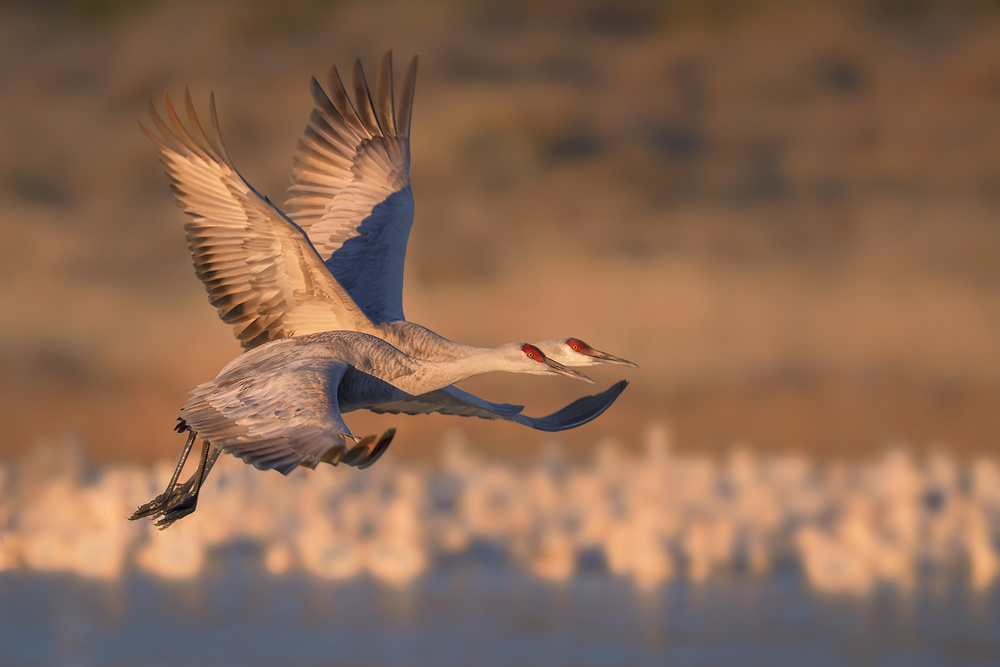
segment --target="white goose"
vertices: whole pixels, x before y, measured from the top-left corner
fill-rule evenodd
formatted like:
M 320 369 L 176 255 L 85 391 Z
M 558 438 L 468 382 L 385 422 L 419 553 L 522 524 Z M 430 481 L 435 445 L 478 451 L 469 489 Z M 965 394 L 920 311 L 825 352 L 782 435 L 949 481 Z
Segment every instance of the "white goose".
M 164 527 L 195 510 L 200 487 L 207 473 L 211 445 L 235 455 L 258 469 L 274 469 L 286 475 L 300 465 L 314 468 L 319 462 L 342 463 L 364 468 L 373 463 L 390 443 L 395 431 L 391 429 L 380 437 L 354 438 L 343 419 L 344 413 L 433 391 L 475 375 L 497 371 L 537 374 L 560 374 L 592 381 L 581 373 L 549 359 L 534 345 L 523 343 L 507 344 L 477 355 L 445 361 L 429 361 L 412 357 L 373 335 L 349 331 L 330 331 L 277 340 L 245 352 L 227 365 L 215 379 L 197 386 L 183 409 L 178 430 L 191 432 L 175 473 L 163 494 L 136 510 L 131 519 L 163 516 L 157 525 Z M 198 470 L 189 482 L 177 488 L 176 481 L 197 435 L 204 441 Z
M 184 226 L 196 269 L 222 319 L 233 325 L 240 343 L 248 349 L 269 340 L 329 330 L 353 330 L 375 335 L 418 359 L 441 360 L 481 354 L 487 349 L 455 343 L 403 318 L 402 306 L 403 262 L 413 214 L 413 198 L 409 183 L 409 127 L 417 59 L 407 69 L 397 115 L 394 109 L 391 54 L 386 54 L 379 74 L 376 112 L 359 61 L 355 66 L 356 105 L 352 105 L 334 67 L 330 72 L 332 102 L 313 78 L 312 89 L 316 105 L 296 156 L 288 205 L 294 216 L 289 218 L 249 185 L 235 170 L 220 137 L 213 95 L 210 107 L 213 140 L 202 130 L 187 90 L 184 99 L 190 127 L 184 125 L 166 96 L 167 125 L 150 102 L 150 114 L 160 136 L 142 128 L 157 146 L 180 207 L 192 217 Z M 374 411 L 414 414 L 433 412 L 514 421 L 539 430 L 562 430 L 584 424 L 607 410 L 628 383 L 623 380 L 599 395 L 582 398 L 548 417 L 534 418 L 519 414 L 524 406 L 491 403 L 450 386 L 430 395 L 370 408 Z M 538 343 L 543 352 L 567 365 L 635 364 L 599 351 L 572 337 Z

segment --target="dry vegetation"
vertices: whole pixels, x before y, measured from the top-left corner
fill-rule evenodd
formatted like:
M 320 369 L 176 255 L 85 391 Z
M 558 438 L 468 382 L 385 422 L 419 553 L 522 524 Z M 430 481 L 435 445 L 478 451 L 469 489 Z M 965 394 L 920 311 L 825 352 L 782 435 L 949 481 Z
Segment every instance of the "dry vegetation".
M 397 53 L 397 68 L 415 52 L 421 57 L 412 143 L 417 210 L 407 269 L 407 316 L 458 340 L 486 344 L 571 334 L 641 363 L 630 388 L 604 418 L 564 438 L 580 449 L 615 433 L 632 442 L 650 418 L 669 421 L 680 445 L 718 451 L 741 439 L 762 447 L 842 454 L 869 451 L 893 436 L 966 453 L 996 448 L 1000 431 L 1000 55 L 1000 12 L 989 2 L 708 2 L 404 3 L 286 3 L 80 2 L 5 5 L 0 16 L 0 107 L 5 111 L 0 153 L 0 298 L 6 317 L 0 332 L 1 454 L 15 453 L 40 439 L 73 430 L 102 458 L 146 459 L 172 454 L 181 443 L 169 429 L 187 389 L 211 376 L 239 350 L 226 327 L 219 323 L 190 268 L 177 211 L 154 153 L 134 124 L 149 97 L 189 84 L 203 109 L 214 89 L 229 150 L 248 179 L 280 203 L 294 147 L 310 110 L 308 77 L 359 55 L 372 68 L 385 47 Z M 439 441 L 441 430 L 460 424 L 484 447 L 523 449 L 548 439 L 512 426 L 429 418 L 391 418 L 401 432 L 394 451 L 405 457 Z M 535 378 L 487 378 L 468 385 L 495 400 L 525 402 L 539 414 L 587 390 L 583 385 Z M 359 414 L 350 421 L 357 432 L 384 425 L 386 418 Z M 622 374 L 603 369 L 595 374 L 604 386 Z

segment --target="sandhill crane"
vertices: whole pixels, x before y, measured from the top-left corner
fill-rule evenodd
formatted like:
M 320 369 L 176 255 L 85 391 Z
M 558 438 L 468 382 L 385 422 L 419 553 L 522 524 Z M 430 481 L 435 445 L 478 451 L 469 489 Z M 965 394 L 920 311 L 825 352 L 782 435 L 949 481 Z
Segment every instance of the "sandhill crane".
M 163 516 L 156 524 L 164 527 L 195 510 L 198 493 L 207 473 L 210 446 L 227 451 L 259 469 L 274 469 L 286 475 L 300 465 L 313 468 L 320 462 L 368 467 L 377 459 L 393 439 L 394 429 L 378 437 L 354 438 L 341 415 L 367 406 L 395 402 L 442 388 L 472 376 L 495 371 L 565 375 L 593 382 L 585 375 L 548 358 L 535 346 L 524 342 L 503 345 L 481 354 L 445 361 L 429 361 L 412 357 L 373 335 L 349 331 L 332 331 L 276 340 L 245 352 L 227 365 L 215 379 L 197 386 L 182 411 L 179 429 L 190 433 L 179 463 L 164 493 L 136 510 L 131 519 Z M 186 485 L 175 486 L 180 472 L 198 434 L 204 442 L 197 473 Z
M 184 126 L 167 95 L 164 99 L 169 126 L 150 103 L 149 112 L 160 136 L 142 127 L 157 147 L 181 208 L 191 216 L 185 227 L 196 270 L 223 320 L 234 325 L 237 337 L 246 349 L 280 337 L 337 329 L 359 331 L 376 335 L 416 358 L 439 360 L 479 354 L 488 349 L 454 343 L 421 326 L 404 320 L 402 309 L 402 270 L 414 206 L 409 181 L 409 127 L 417 59 L 407 69 L 397 116 L 393 104 L 391 52 L 380 67 L 376 112 L 359 61 L 355 66 L 356 107 L 352 105 L 334 67 L 331 73 L 332 103 L 313 78 L 312 88 L 316 106 L 296 156 L 289 204 L 296 212 L 295 222 L 259 194 L 236 171 L 221 139 L 213 95 L 210 105 L 213 140 L 201 129 L 188 90 L 184 98 L 190 128 Z M 622 381 L 599 395 L 586 397 L 545 418 L 519 416 L 523 407 L 490 403 L 454 388 L 445 388 L 418 403 L 402 402 L 384 412 L 441 412 L 515 421 L 536 429 L 559 430 L 580 425 L 604 412 L 627 385 Z M 574 338 L 540 342 L 539 347 L 567 365 L 588 365 L 601 362 L 635 365 L 614 355 L 598 352 Z M 569 341 L 581 344 L 571 351 Z
M 605 363 L 637 367 L 637 364 L 611 354 L 597 350 L 578 338 L 569 337 L 535 343 L 548 357 L 565 365 L 577 367 L 598 365 Z

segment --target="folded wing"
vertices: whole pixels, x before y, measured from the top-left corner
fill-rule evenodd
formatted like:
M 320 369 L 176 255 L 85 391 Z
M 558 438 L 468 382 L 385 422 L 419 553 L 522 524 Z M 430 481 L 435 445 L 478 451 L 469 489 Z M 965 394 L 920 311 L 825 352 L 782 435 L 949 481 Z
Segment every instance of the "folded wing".
M 263 365 L 253 369 L 242 364 L 233 374 L 222 373 L 218 378 L 194 388 L 191 398 L 182 410 L 182 417 L 190 428 L 215 446 L 231 453 L 259 469 L 274 469 L 286 475 L 300 465 L 313 467 L 323 460 L 338 460 L 347 450 L 347 439 L 352 437 L 340 414 L 337 403 L 337 387 L 349 365 L 335 360 L 296 359 L 292 357 L 279 364 Z

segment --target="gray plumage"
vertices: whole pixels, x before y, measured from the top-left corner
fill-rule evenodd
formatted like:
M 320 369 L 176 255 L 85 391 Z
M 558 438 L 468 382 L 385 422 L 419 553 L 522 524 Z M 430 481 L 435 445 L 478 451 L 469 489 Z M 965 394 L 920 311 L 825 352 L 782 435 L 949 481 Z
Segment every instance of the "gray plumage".
M 156 145 L 180 207 L 190 216 L 184 228 L 196 271 L 223 320 L 232 325 L 243 347 L 249 349 L 278 338 L 334 330 L 359 331 L 377 336 L 411 356 L 435 361 L 478 355 L 489 349 L 456 343 L 402 317 L 402 285 L 406 246 L 413 219 L 413 197 L 409 181 L 409 132 L 416 73 L 416 57 L 407 68 L 399 100 L 394 100 L 391 52 L 381 62 L 374 101 L 358 60 L 353 69 L 354 103 L 334 66 L 329 74 L 329 98 L 314 78 L 311 86 L 315 107 L 295 156 L 287 216 L 253 188 L 236 170 L 223 145 L 213 96 L 210 101 L 211 136 L 204 131 L 196 115 L 189 91 L 185 90 L 186 125 L 165 95 L 166 122 L 150 103 L 149 112 L 157 132 L 142 128 Z M 561 412 L 539 419 L 523 416 L 506 405 L 488 402 L 455 388 L 445 388 L 419 401 L 401 401 L 383 411 L 414 413 L 434 412 L 510 420 L 544 430 L 572 428 L 598 416 L 621 392 L 625 385 L 617 385 L 579 405 L 594 405 L 591 414 Z M 563 353 L 565 339 L 538 344 L 551 356 L 558 356 L 568 365 L 586 365 L 594 359 Z
M 511 421 L 538 430 L 552 432 L 562 431 L 586 424 L 601 414 L 611 406 L 628 384 L 628 380 L 621 380 L 600 394 L 579 398 L 553 414 L 543 417 L 532 417 L 522 414 L 524 407 L 520 405 L 492 403 L 455 387 L 449 387 L 420 395 L 367 407 L 371 412 L 395 414 L 423 414 L 436 413 L 493 420 Z
M 348 448 L 348 440 L 354 438 L 342 417 L 344 413 L 373 406 L 411 401 L 471 376 L 494 371 L 506 371 L 536 374 L 560 374 L 586 378 L 581 374 L 544 357 L 535 347 L 521 343 L 509 344 L 472 357 L 436 362 L 412 358 L 379 338 L 358 332 L 333 331 L 277 340 L 244 353 L 228 364 L 215 379 L 197 386 L 180 414 L 187 428 L 218 447 L 261 469 L 274 469 L 286 474 L 299 465 L 313 467 L 325 459 L 336 463 Z

